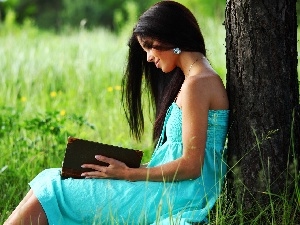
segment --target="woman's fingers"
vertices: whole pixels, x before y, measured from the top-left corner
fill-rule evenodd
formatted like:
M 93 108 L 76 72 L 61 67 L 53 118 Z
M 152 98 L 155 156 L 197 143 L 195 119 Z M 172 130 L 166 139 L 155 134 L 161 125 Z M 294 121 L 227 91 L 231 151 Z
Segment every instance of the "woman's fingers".
M 100 171 L 93 171 L 89 172 L 86 172 L 81 174 L 81 176 L 88 178 L 105 178 L 109 177 L 104 173 L 106 172 Z
M 102 166 L 101 166 L 94 164 L 84 164 L 80 167 L 84 168 L 88 168 L 99 171 L 103 171 L 108 167 Z
M 84 168 L 88 168 L 93 170 L 95 171 L 86 172 L 82 173 L 81 176 L 86 177 L 103 177 L 103 176 L 105 173 L 106 167 L 94 164 L 84 164 L 80 167 Z
M 82 168 L 88 168 L 93 170 L 95 171 L 85 172 L 80 175 L 87 178 L 115 178 L 119 176 L 120 172 L 126 168 L 127 168 L 126 164 L 112 158 L 105 157 L 103 156 L 97 155 L 94 157 L 98 160 L 109 164 L 109 167 L 92 164 L 84 164 L 83 163 Z

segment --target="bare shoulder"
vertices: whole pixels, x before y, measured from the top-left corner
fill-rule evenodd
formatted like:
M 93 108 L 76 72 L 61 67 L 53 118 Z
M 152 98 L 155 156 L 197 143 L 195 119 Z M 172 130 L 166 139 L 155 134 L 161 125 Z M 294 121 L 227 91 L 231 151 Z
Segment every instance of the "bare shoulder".
M 188 77 L 185 82 L 187 87 L 188 86 L 199 87 L 199 86 L 203 88 L 208 87 L 206 86 L 210 84 L 213 85 L 223 85 L 223 83 L 220 77 L 216 73 L 210 72 L 206 72 L 208 73 L 203 73 L 201 74 Z
M 183 86 L 183 90 L 184 94 L 186 100 L 190 100 L 194 102 L 194 103 L 198 103 L 203 105 L 207 105 L 208 109 L 228 109 L 229 106 L 228 101 L 226 90 L 222 80 L 216 73 L 212 72 L 207 72 L 201 74 L 188 77 L 185 82 Z

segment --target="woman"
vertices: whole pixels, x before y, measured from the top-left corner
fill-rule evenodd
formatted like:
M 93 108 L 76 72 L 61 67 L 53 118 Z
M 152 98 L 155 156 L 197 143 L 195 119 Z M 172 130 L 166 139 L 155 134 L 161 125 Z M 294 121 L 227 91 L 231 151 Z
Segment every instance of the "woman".
M 94 171 L 83 173 L 83 177 L 96 179 L 70 179 L 60 180 L 60 169 L 49 169 L 42 172 L 30 183 L 31 189 L 27 195 L 13 213 L 5 224 L 62 224 L 66 225 L 87 224 L 180 224 L 191 222 L 200 222 L 205 220 L 209 211 L 219 195 L 222 182 L 226 169 L 223 157 L 223 149 L 227 131 L 228 111 L 228 101 L 225 89 L 220 78 L 213 69 L 206 58 L 205 44 L 199 27 L 196 20 L 190 11 L 180 4 L 172 1 L 162 1 L 154 5 L 143 14 L 134 28 L 129 43 L 129 51 L 127 68 L 123 81 L 123 101 L 127 118 L 133 135 L 138 139 L 143 131 L 143 116 L 141 98 L 142 87 L 144 83 L 148 88 L 153 101 L 156 118 L 154 125 L 153 137 L 157 144 L 151 159 L 147 165 L 139 168 L 129 168 L 123 163 L 113 159 L 100 156 L 95 156 L 98 160 L 109 163 L 108 168 L 94 165 L 83 165 L 83 167 L 95 169 Z

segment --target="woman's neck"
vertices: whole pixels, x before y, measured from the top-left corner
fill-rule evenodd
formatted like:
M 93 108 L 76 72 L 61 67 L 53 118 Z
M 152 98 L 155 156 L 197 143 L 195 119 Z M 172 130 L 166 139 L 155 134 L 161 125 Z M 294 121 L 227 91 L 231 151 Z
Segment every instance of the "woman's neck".
M 182 52 L 179 59 L 178 66 L 183 72 L 186 78 L 194 74 L 194 71 L 198 71 L 202 69 L 201 68 L 205 66 L 204 62 L 202 61 L 206 58 L 205 57 L 202 53 L 196 52 Z

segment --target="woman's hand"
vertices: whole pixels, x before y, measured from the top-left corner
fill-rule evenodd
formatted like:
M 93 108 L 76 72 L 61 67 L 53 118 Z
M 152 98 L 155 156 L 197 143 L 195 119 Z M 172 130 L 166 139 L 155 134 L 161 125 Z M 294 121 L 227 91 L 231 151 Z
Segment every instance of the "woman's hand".
M 96 155 L 95 158 L 99 161 L 101 161 L 109 164 L 109 166 L 101 166 L 93 164 L 84 164 L 83 163 L 82 168 L 89 168 L 94 170 L 96 171 L 86 172 L 82 173 L 81 176 L 88 178 L 108 178 L 121 179 L 125 179 L 126 170 L 130 169 L 126 165 L 126 164 L 120 161 L 110 158 L 104 156 Z

